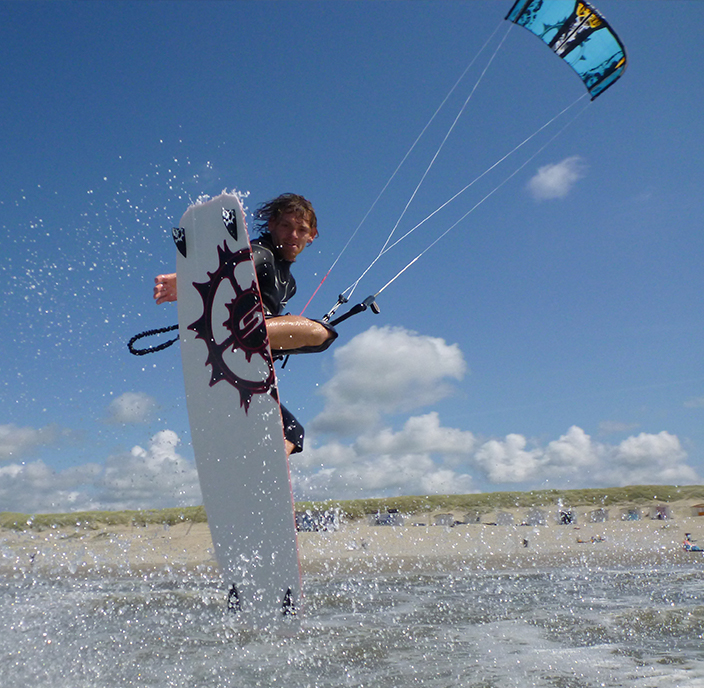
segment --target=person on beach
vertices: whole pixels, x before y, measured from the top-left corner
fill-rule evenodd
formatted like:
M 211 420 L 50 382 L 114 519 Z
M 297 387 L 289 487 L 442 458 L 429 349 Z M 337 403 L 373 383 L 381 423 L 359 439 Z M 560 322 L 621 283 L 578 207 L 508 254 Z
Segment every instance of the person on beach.
M 697 545 L 695 545 L 691 539 L 691 533 L 685 533 L 683 544 L 683 549 L 686 551 L 693 551 L 700 552 L 704 551 L 702 548 Z
M 301 195 L 286 193 L 258 207 L 255 215 L 260 236 L 251 242 L 254 263 L 262 299 L 270 347 L 275 358 L 281 358 L 289 354 L 322 352 L 327 349 L 337 337 L 336 331 L 327 323 L 299 316 L 282 313 L 288 301 L 296 293 L 296 284 L 290 270 L 292 264 L 301 253 L 318 235 L 317 218 L 311 203 Z M 303 450 L 304 429 L 292 414 L 281 405 L 287 456 Z M 159 274 L 155 279 L 153 296 L 157 304 L 177 301 L 177 278 L 176 273 Z

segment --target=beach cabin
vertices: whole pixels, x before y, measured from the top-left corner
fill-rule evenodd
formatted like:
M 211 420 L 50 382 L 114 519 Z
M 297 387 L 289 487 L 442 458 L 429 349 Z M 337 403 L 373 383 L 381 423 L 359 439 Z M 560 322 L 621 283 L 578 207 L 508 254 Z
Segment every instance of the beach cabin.
M 438 526 L 446 526 L 453 527 L 456 522 L 454 514 L 448 513 L 443 514 L 438 514 L 433 517 L 433 525 Z
M 697 517 L 704 516 L 704 504 L 696 504 L 691 507 L 691 514 L 693 517 Z
M 650 508 L 649 513 L 650 519 L 655 520 L 668 520 L 672 518 L 672 512 L 669 506 L 665 505 L 657 505 Z
M 497 512 L 495 521 L 497 526 L 510 526 L 514 524 L 514 517 L 511 513 L 505 512 Z
M 299 532 L 314 532 L 317 530 L 312 512 L 308 511 L 297 511 L 295 514 L 295 518 L 296 530 Z
M 465 524 L 477 524 L 482 522 L 483 514 L 479 511 L 470 511 L 472 512 L 467 512 L 464 516 L 462 523 Z
M 340 522 L 339 509 L 329 509 L 331 510 L 320 511 L 308 510 L 295 512 L 296 531 L 304 532 L 337 531 L 340 526 Z
M 635 507 L 630 507 L 622 509 L 621 514 L 621 521 L 634 521 L 641 520 L 642 516 L 641 510 Z
M 570 509 L 560 509 L 557 514 L 557 521 L 558 525 L 575 525 L 577 522 L 577 513 Z
M 521 525 L 534 526 L 538 526 L 547 525 L 548 521 L 548 517 L 546 512 L 539 509 L 532 509 L 527 515 Z
M 404 522 L 403 516 L 399 513 L 397 509 L 389 509 L 386 513 L 379 512 L 369 515 L 368 519 L 369 525 L 376 526 L 402 526 Z
M 608 510 L 603 508 L 599 508 L 589 512 L 588 518 L 590 523 L 602 523 L 608 521 Z

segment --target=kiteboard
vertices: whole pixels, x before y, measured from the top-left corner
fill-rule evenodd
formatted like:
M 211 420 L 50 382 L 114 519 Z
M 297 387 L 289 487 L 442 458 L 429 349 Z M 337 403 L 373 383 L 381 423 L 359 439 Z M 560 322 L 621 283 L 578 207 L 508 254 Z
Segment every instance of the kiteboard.
M 242 205 L 236 195 L 224 194 L 189 207 L 172 234 L 177 247 L 177 273 L 179 334 L 191 436 L 199 479 L 216 557 L 227 590 L 227 608 L 246 625 L 258 627 L 281 623 L 294 626 L 300 616 L 301 583 L 290 473 L 285 450 L 277 384 Z

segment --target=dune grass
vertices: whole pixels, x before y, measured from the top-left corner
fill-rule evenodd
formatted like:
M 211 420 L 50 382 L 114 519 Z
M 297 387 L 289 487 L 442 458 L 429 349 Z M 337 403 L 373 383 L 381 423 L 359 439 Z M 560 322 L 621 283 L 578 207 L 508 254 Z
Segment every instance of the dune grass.
M 354 500 L 330 500 L 319 502 L 298 502 L 295 509 L 312 511 L 338 509 L 350 520 L 393 509 L 408 515 L 437 511 L 482 511 L 526 507 L 548 507 L 559 503 L 570 508 L 589 506 L 604 507 L 622 504 L 644 505 L 656 502 L 667 503 L 682 500 L 704 500 L 704 486 L 678 486 L 643 485 L 618 488 L 596 488 L 576 490 L 544 490 L 521 492 L 499 492 L 457 495 L 433 495 Z M 125 511 L 88 511 L 63 514 L 26 514 L 7 512 L 0 512 L 0 528 L 19 530 L 41 530 L 64 527 L 75 527 L 91 529 L 114 525 L 146 526 L 150 524 L 205 523 L 207 519 L 204 507 L 196 507 Z
M 573 490 L 544 490 L 521 492 L 501 492 L 454 495 L 415 496 L 347 501 L 301 502 L 296 505 L 298 509 L 323 510 L 337 507 L 350 518 L 360 518 L 365 515 L 395 509 L 408 515 L 436 511 L 474 510 L 487 511 L 523 507 L 544 507 L 560 504 L 571 508 L 583 506 L 605 507 L 620 504 L 644 505 L 659 502 L 667 503 L 682 500 L 704 500 L 704 486 L 681 486 L 644 485 L 619 488 L 596 488 Z
M 104 526 L 119 525 L 125 525 L 144 526 L 150 524 L 161 524 L 174 525 L 182 522 L 201 523 L 208 522 L 203 506 L 194 507 L 174 508 L 151 510 L 117 511 L 89 511 L 60 514 L 36 514 L 32 515 L 9 512 L 0 512 L 0 528 L 4 528 L 16 530 L 43 530 L 51 528 L 70 527 L 76 527 L 88 529 L 96 529 Z

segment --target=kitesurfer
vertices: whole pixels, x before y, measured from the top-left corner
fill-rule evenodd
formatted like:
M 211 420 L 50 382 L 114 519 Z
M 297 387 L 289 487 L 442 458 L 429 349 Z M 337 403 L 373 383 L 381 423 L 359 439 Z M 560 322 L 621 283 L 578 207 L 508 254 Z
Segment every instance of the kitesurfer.
M 259 206 L 255 214 L 261 235 L 251 242 L 253 257 L 264 309 L 270 346 L 275 357 L 296 353 L 310 353 L 323 351 L 329 347 L 338 335 L 328 323 L 299 316 L 282 313 L 288 301 L 296 293 L 296 283 L 290 271 L 291 265 L 305 248 L 318 236 L 317 219 L 312 204 L 301 195 L 287 193 Z M 304 429 L 292 414 L 281 405 L 287 454 L 302 452 Z M 153 295 L 157 304 L 177 301 L 177 273 L 157 275 Z

